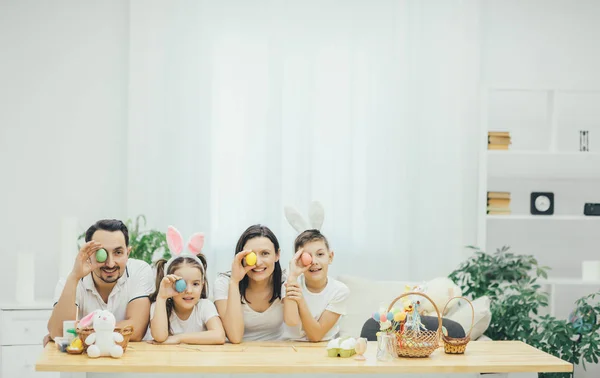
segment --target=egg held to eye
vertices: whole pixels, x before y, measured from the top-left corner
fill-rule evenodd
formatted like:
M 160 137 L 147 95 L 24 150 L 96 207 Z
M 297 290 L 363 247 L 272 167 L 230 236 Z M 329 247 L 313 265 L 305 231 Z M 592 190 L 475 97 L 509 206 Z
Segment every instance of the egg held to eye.
M 187 286 L 185 281 L 182 279 L 180 279 L 176 281 L 174 287 L 175 285 L 175 290 L 180 293 L 184 292 L 185 291 Z
M 100 263 L 102 263 L 106 261 L 108 256 L 107 257 L 107 253 L 105 249 L 99 249 L 96 253 L 96 261 Z
M 252 252 L 251 252 L 245 256 L 245 261 L 248 266 L 252 266 L 256 264 L 257 260 L 257 256 L 256 253 Z
M 305 252 L 301 254 L 301 261 L 304 266 L 308 266 L 312 264 L 312 256 L 309 254 Z

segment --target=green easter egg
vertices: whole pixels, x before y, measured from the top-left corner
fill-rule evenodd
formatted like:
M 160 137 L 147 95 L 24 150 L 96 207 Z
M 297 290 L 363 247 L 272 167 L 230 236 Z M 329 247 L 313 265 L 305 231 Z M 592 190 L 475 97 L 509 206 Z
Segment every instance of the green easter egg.
M 96 253 L 96 260 L 101 263 L 106 261 L 108 256 L 106 250 L 104 249 L 99 249 Z

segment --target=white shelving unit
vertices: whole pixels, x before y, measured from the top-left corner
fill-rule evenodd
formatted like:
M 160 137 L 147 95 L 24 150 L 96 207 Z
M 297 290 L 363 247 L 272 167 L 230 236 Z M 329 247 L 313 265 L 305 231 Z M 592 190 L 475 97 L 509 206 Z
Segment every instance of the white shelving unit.
M 560 252 L 572 262 L 566 274 L 578 274 L 572 269 L 583 260 L 598 260 L 597 242 L 580 242 L 582 235 L 598 234 L 595 229 L 600 226 L 600 216 L 583 216 L 583 203 L 600 201 L 596 193 L 600 193 L 600 91 L 588 90 L 584 91 L 551 89 L 483 88 L 480 92 L 482 107 L 481 118 L 479 184 L 478 245 L 484 249 L 501 247 L 498 242 L 507 243 L 517 252 L 532 253 L 540 260 L 553 258 L 555 268 L 549 272 L 561 276 Z M 579 295 L 573 293 L 592 292 L 600 289 L 600 281 L 586 281 L 576 278 L 551 278 L 540 282 L 550 295 L 549 311 L 552 316 L 572 306 Z M 532 191 L 544 191 L 555 192 L 555 204 L 564 206 L 552 215 L 529 215 L 529 191 L 516 192 L 517 188 L 526 188 Z M 486 215 L 488 191 L 511 191 L 511 215 Z M 488 131 L 510 131 L 512 143 L 508 150 L 487 150 Z M 579 151 L 579 130 L 590 130 L 590 151 Z M 560 241 L 552 255 L 544 255 L 555 243 Z M 488 236 L 493 245 L 488 245 Z
M 497 221 L 495 220 L 504 221 L 548 221 L 552 222 L 557 221 L 580 221 L 591 222 L 595 221 L 600 222 L 600 216 L 571 215 L 555 215 L 547 216 L 541 215 L 519 214 L 513 214 L 509 215 L 487 215 L 487 220 L 490 221 Z
M 581 213 L 545 216 L 536 216 L 521 213 L 528 210 L 522 208 L 516 213 L 509 215 L 486 215 L 487 191 L 503 191 L 502 188 L 488 188 L 488 180 L 551 180 L 555 182 L 576 180 L 581 181 L 600 180 L 600 143 L 597 151 L 579 152 L 573 144 L 579 140 L 571 129 L 568 137 L 561 126 L 566 123 L 575 122 L 583 129 L 596 126 L 598 132 L 593 136 L 600 141 L 600 90 L 579 89 L 527 88 L 495 88 L 483 86 L 480 93 L 482 107 L 481 116 L 481 139 L 479 178 L 478 246 L 486 247 L 488 226 L 496 223 L 515 221 L 580 221 L 591 222 L 600 221 L 600 217 L 585 216 Z M 513 143 L 509 150 L 487 150 L 488 131 L 510 131 Z M 502 112 L 502 106 L 491 105 L 491 97 L 496 96 L 502 100 L 497 103 L 510 104 L 512 95 L 527 101 L 514 100 L 515 108 L 505 108 L 506 117 Z M 573 106 L 582 103 L 580 119 L 573 120 Z M 523 121 L 511 123 L 511 117 L 515 117 L 524 112 Z M 530 143 L 519 143 L 523 139 L 528 139 Z M 566 150 L 564 146 L 568 141 L 570 149 Z M 491 117 L 500 118 L 490 123 Z M 537 114 L 530 109 L 538 109 Z M 585 202 L 582 198 L 581 208 Z
M 600 153 L 588 152 L 556 152 L 534 151 L 505 151 L 487 150 L 487 156 L 489 177 L 504 178 L 547 179 L 569 180 L 578 179 L 578 180 L 595 179 L 600 179 Z

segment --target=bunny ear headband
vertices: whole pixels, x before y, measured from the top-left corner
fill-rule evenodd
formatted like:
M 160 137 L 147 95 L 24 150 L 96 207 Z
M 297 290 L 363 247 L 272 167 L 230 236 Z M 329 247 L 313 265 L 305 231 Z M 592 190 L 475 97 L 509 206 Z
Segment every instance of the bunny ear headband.
M 299 211 L 294 208 L 290 206 L 285 206 L 284 211 L 286 218 L 292 227 L 299 233 L 301 233 L 309 229 L 315 229 L 320 231 L 324 220 L 324 209 L 321 203 L 317 201 L 313 201 L 310 206 L 308 216 L 309 214 L 309 222 L 306 221 Z
M 187 250 L 184 250 L 184 242 L 181 234 L 174 226 L 169 226 L 166 235 L 167 243 L 172 256 L 166 264 L 164 271 L 166 275 L 169 270 L 169 267 L 174 260 L 180 257 L 184 257 L 193 259 L 197 261 L 201 267 L 203 276 L 206 276 L 204 265 L 200 259 L 197 256 L 201 251 L 204 245 L 204 233 L 195 233 L 190 238 L 187 245 Z

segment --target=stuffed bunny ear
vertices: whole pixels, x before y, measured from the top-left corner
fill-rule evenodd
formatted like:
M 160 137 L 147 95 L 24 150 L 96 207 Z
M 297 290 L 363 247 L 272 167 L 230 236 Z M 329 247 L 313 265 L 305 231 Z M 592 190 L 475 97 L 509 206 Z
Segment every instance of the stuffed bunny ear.
M 93 317 L 96 315 L 99 310 L 95 310 L 84 317 L 79 321 L 79 326 L 83 327 L 87 327 L 91 325 Z
M 183 250 L 183 239 L 179 231 L 175 228 L 173 226 L 169 226 L 166 235 L 168 247 L 172 254 L 176 256 L 181 254 Z
M 299 212 L 294 208 L 290 206 L 285 206 L 284 211 L 286 218 L 292 227 L 299 233 L 301 233 L 306 230 L 309 229 L 309 225 Z
M 205 238 L 203 233 L 196 233 L 191 236 L 189 241 L 188 244 L 188 248 L 194 255 L 198 255 L 201 251 L 204 245 L 204 242 Z
M 324 208 L 320 202 L 314 200 L 311 204 L 309 211 L 309 219 L 311 226 L 315 229 L 320 230 L 324 221 Z

